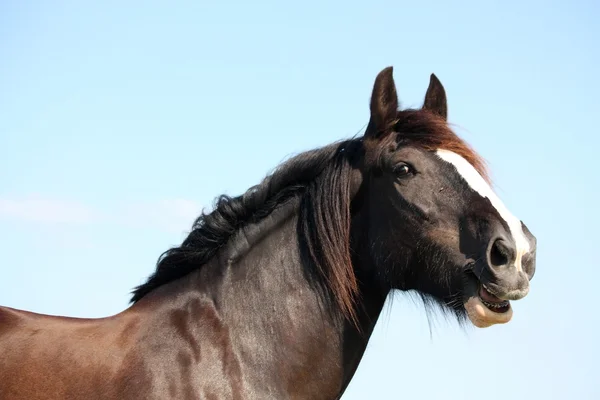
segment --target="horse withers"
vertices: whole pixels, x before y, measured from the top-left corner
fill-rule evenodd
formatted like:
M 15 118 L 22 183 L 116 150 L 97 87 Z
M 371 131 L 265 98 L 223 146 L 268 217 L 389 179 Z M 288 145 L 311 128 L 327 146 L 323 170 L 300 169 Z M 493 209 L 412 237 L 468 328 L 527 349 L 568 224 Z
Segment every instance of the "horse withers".
M 510 213 L 491 188 L 482 159 L 448 127 L 445 89 L 433 74 L 421 109 L 399 109 L 392 67 L 382 70 L 375 80 L 370 105 L 370 119 L 364 135 L 300 154 L 279 166 L 268 178 L 239 197 L 219 197 L 212 212 L 200 215 L 182 244 L 163 253 L 147 282 L 134 290 L 131 306 L 119 314 L 102 319 L 80 319 L 44 315 L 8 308 L 0 308 L 0 400 L 98 399 L 336 399 L 341 396 L 356 371 L 387 296 L 392 290 L 417 291 L 427 306 L 439 305 L 439 309 L 480 328 L 510 322 L 513 310 L 510 301 L 526 297 L 535 268 L 536 240 L 523 223 Z

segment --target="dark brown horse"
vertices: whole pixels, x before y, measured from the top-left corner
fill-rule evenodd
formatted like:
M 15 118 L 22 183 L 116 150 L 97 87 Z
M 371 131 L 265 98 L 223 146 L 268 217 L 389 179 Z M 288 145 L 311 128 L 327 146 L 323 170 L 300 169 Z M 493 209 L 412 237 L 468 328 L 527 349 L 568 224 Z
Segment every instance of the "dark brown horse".
M 301 154 L 285 163 L 260 184 L 237 198 L 220 197 L 213 212 L 199 217 L 182 246 L 166 251 L 160 258 L 155 273 L 133 293 L 133 305 L 118 315 L 100 319 L 78 319 L 44 315 L 0 307 L 0 399 L 339 399 L 355 373 L 388 293 L 393 289 L 417 291 L 428 307 L 433 305 L 481 328 L 510 321 L 513 312 L 509 301 L 525 297 L 535 268 L 536 240 L 520 220 L 511 215 L 489 186 L 482 159 L 448 127 L 445 90 L 433 74 L 421 109 L 399 110 L 391 67 L 377 75 L 370 103 L 371 118 L 364 136 Z

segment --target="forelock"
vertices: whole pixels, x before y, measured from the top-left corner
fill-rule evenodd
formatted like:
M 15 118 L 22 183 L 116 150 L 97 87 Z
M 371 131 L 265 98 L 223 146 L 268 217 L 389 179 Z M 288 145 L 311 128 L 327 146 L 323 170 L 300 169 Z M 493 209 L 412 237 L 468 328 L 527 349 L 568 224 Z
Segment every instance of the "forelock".
M 410 109 L 397 112 L 398 118 L 394 126 L 394 130 L 398 133 L 396 138 L 400 142 L 407 142 L 430 151 L 435 151 L 442 149 L 453 152 L 461 156 L 471 164 L 488 183 L 491 183 L 485 162 L 482 157 L 478 154 L 463 140 L 455 133 L 452 130 L 446 120 L 426 110 L 417 110 Z

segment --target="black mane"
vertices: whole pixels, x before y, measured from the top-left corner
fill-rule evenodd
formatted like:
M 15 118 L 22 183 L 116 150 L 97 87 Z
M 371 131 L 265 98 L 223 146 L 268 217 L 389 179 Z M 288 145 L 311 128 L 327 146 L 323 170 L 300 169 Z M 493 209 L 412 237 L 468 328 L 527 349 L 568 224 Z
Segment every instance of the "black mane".
M 234 234 L 246 224 L 259 222 L 283 203 L 297 195 L 308 199 L 300 203 L 302 208 L 310 207 L 310 212 L 302 212 L 303 220 L 304 241 L 310 255 L 327 279 L 343 309 L 351 314 L 350 305 L 355 289 L 354 275 L 349 276 L 347 271 L 341 271 L 341 265 L 334 265 L 349 257 L 349 250 L 340 235 L 349 230 L 349 176 L 351 155 L 360 143 L 359 138 L 335 143 L 322 148 L 302 153 L 282 164 L 259 184 L 249 189 L 242 196 L 232 197 L 224 195 L 218 197 L 213 211 L 197 218 L 190 233 L 180 246 L 169 249 L 159 257 L 156 269 L 146 282 L 133 290 L 131 302 L 136 302 L 158 287 L 180 278 L 203 266 L 226 244 Z M 327 184 L 319 184 L 324 179 Z M 336 191 L 342 191 L 338 197 Z

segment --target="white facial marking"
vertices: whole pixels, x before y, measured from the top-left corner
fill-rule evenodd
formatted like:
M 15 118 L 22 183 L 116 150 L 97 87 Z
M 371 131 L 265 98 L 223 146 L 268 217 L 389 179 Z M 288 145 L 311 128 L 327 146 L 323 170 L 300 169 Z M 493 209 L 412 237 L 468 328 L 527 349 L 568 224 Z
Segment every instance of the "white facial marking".
M 521 221 L 510 213 L 510 212 L 485 180 L 473 166 L 465 159 L 461 156 L 453 152 L 447 150 L 439 149 L 436 153 L 438 157 L 453 165 L 469 186 L 483 197 L 488 198 L 500 215 L 506 221 L 515 242 L 517 253 L 515 262 L 517 270 L 521 272 L 522 268 L 521 262 L 523 255 L 527 254 L 530 250 L 530 245 L 523 231 Z

